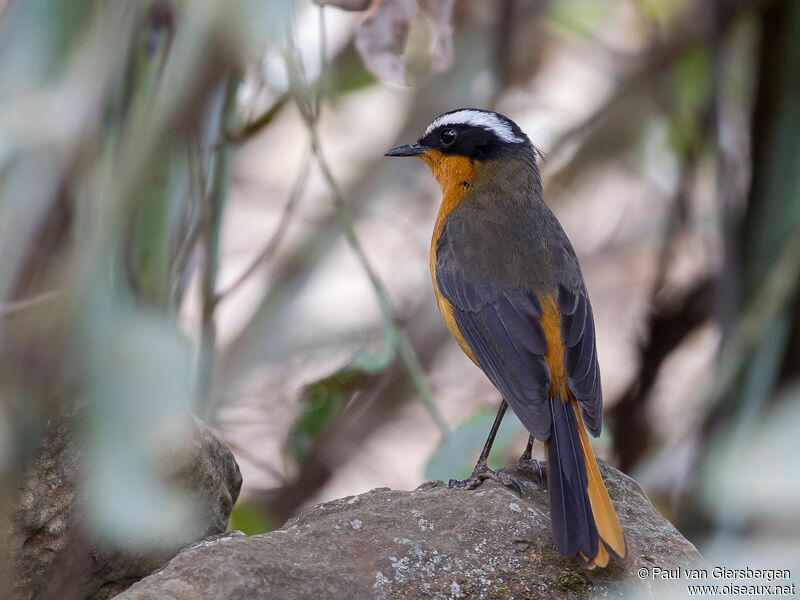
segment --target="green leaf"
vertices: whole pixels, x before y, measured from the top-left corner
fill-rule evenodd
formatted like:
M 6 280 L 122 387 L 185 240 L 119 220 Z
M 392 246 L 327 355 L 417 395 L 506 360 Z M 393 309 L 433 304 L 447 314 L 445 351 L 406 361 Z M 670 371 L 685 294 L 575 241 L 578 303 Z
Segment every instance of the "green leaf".
M 354 46 L 350 45 L 343 50 L 330 65 L 329 72 L 323 74 L 327 87 L 332 95 L 344 94 L 364 89 L 377 83 L 377 79 L 364 67 L 363 63 Z
M 229 520 L 228 530 L 239 530 L 248 535 L 256 535 L 272 531 L 279 526 L 273 521 L 265 510 L 253 504 L 239 502 L 233 507 Z
M 560 0 L 550 5 L 549 14 L 552 24 L 569 34 L 584 34 L 588 32 L 601 21 L 607 9 L 602 2 L 597 2 L 593 0 Z
M 669 23 L 678 17 L 679 13 L 685 10 L 688 4 L 687 0 L 637 0 L 636 3 L 644 16 L 654 21 L 665 23 Z
M 672 85 L 677 99 L 680 104 L 688 108 L 699 109 L 707 104 L 711 91 L 711 61 L 707 48 L 696 48 L 683 55 L 675 64 L 671 72 Z
M 349 363 L 328 376 L 305 386 L 301 396 L 302 412 L 290 430 L 288 440 L 289 452 L 295 460 L 300 461 L 306 454 L 315 440 L 321 436 L 331 421 L 340 414 L 354 392 L 359 389 L 367 377 L 385 371 L 395 360 L 395 345 L 387 334 L 384 344 L 377 348 L 369 347 L 361 349 Z
M 471 475 L 477 457 L 487 438 L 496 414 L 495 410 L 481 409 L 465 420 L 444 439 L 431 456 L 425 468 L 425 479 L 440 479 L 446 481 L 451 478 L 462 479 Z M 494 468 L 499 467 L 498 458 L 508 450 L 514 439 L 526 431 L 519 420 L 509 410 L 500 427 L 489 457 L 489 464 Z
M 673 66 L 669 75 L 669 85 L 674 104 L 674 113 L 671 120 L 670 139 L 673 148 L 680 153 L 686 153 L 699 142 L 702 116 L 710 100 L 712 75 L 710 57 L 707 50 L 699 48 L 685 53 Z

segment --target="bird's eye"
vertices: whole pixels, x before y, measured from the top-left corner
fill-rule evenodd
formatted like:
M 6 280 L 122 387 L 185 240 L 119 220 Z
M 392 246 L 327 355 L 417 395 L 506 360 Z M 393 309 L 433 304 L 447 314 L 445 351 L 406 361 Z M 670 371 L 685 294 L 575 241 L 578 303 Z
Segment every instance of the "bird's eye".
M 444 129 L 440 134 L 440 138 L 443 144 L 448 145 L 452 144 L 455 140 L 457 136 L 457 133 L 454 129 L 450 128 L 448 129 Z

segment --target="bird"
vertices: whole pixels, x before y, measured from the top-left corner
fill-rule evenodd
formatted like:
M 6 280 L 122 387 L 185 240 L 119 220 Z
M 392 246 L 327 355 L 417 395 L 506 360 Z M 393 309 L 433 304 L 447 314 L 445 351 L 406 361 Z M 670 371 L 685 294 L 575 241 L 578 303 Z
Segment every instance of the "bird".
M 515 122 L 500 113 L 465 107 L 437 116 L 416 142 L 388 150 L 386 157 L 417 157 L 426 164 L 441 188 L 442 199 L 433 229 L 430 253 L 430 268 L 437 305 L 447 329 L 470 360 L 481 369 L 502 396 L 501 405 L 471 477 L 462 481 L 451 480 L 450 487 L 473 489 L 489 478 L 520 488 L 512 476 L 488 468 L 487 460 L 494 438 L 509 406 L 530 433 L 520 464 L 530 464 L 534 439 L 545 443 L 552 536 L 560 555 L 577 558 L 585 568 L 606 567 L 612 557 L 625 558 L 626 550 L 624 535 L 602 478 L 586 430 L 597 438 L 602 427 L 602 394 L 592 308 L 575 251 L 556 217 L 543 200 L 542 182 L 537 160 L 542 154 Z

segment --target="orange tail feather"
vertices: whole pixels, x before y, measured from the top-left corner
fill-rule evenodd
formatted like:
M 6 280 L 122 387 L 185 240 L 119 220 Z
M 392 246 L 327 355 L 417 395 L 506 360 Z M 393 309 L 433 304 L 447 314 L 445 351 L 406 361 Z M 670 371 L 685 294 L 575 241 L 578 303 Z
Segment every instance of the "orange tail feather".
M 604 545 L 620 557 L 624 559 L 626 552 L 626 545 L 619 521 L 598 468 L 595 456 L 584 425 L 576 399 L 570 402 L 574 413 L 587 473 L 587 490 L 595 522 L 600 538 L 598 554 L 591 561 L 587 561 L 590 569 L 596 566 L 605 567 L 609 560 L 609 554 Z

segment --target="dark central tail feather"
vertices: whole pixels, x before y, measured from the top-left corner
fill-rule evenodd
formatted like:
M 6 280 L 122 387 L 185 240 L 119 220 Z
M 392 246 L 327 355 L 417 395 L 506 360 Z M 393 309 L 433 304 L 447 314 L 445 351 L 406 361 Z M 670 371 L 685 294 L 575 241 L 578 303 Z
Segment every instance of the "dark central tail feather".
M 550 511 L 553 536 L 557 550 L 564 556 L 571 557 L 582 555 L 586 557 L 593 557 L 597 554 L 599 537 L 587 491 L 587 472 L 576 423 L 570 404 L 551 397 L 550 401 L 552 418 L 551 436 L 547 445 L 548 484 L 550 499 Z
M 626 546 L 622 530 L 601 475 L 583 423 L 579 407 L 575 398 L 565 402 L 550 397 L 552 420 L 551 436 L 548 442 L 548 466 L 552 530 L 556 546 L 561 554 L 570 557 L 576 556 L 589 569 L 606 566 L 611 555 L 624 558 L 626 554 Z

